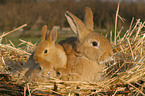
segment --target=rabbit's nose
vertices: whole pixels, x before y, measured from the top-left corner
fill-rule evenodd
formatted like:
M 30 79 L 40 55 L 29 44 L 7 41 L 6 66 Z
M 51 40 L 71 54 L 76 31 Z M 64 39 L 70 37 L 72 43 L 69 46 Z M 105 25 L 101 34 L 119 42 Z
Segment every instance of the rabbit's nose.
M 50 76 L 50 72 L 49 71 L 47 72 L 48 76 Z

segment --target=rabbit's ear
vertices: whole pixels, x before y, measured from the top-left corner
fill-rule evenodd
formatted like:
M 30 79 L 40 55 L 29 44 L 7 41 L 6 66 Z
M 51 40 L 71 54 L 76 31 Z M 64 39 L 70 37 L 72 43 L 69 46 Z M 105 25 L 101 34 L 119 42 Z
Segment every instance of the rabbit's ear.
M 93 31 L 94 25 L 93 18 L 93 14 L 92 10 L 88 7 L 86 7 L 85 10 L 85 15 L 84 22 L 86 26 L 86 28 L 87 28 L 92 31 Z
M 89 31 L 85 31 L 86 29 L 86 27 L 84 23 L 78 18 L 70 12 L 68 11 L 66 11 L 65 16 L 67 19 L 68 23 L 69 23 L 71 28 L 74 32 L 74 33 L 78 35 L 79 39 L 80 40 L 86 37 L 90 32 Z
M 42 28 L 41 32 L 42 40 L 43 42 L 45 40 L 47 29 L 47 25 L 44 25 Z
M 55 25 L 49 33 L 47 37 L 47 41 L 49 41 L 51 43 L 55 43 L 55 42 L 57 39 L 57 27 L 56 29 Z

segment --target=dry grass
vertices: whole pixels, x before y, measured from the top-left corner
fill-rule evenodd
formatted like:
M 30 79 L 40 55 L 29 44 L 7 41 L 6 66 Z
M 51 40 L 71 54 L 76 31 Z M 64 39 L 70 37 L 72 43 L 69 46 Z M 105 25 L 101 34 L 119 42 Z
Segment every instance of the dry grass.
M 104 70 L 104 75 L 107 78 L 103 81 L 99 82 L 91 82 L 83 81 L 85 82 L 73 81 L 63 81 L 56 78 L 51 78 L 50 80 L 39 83 L 40 82 L 30 83 L 26 82 L 24 77 L 20 79 L 12 75 L 11 74 L 11 70 L 17 68 L 18 65 L 20 68 L 25 60 L 26 62 L 30 54 L 34 49 L 35 48 L 35 44 L 21 40 L 22 44 L 26 44 L 25 48 L 18 47 L 18 48 L 15 47 L 11 41 L 11 45 L 7 44 L 8 45 L 0 44 L 0 69 L 1 73 L 0 77 L 0 83 L 8 84 L 12 84 L 11 85 L 4 87 L 5 85 L 2 84 L 0 90 L 0 94 L 3 87 L 5 90 L 10 92 L 15 93 L 13 92 L 18 91 L 20 95 L 21 94 L 26 95 L 26 94 L 30 96 L 33 95 L 48 95 L 52 94 L 63 95 L 67 95 L 71 96 L 79 94 L 80 95 L 110 95 L 114 96 L 118 94 L 125 95 L 145 95 L 145 83 L 144 85 L 145 79 L 145 32 L 141 30 L 144 28 L 145 22 L 141 22 L 139 18 L 134 24 L 134 19 L 133 19 L 129 28 L 126 32 L 123 37 L 120 37 L 121 29 L 118 33 L 116 28 L 115 31 L 116 29 L 115 41 L 112 42 L 112 36 L 111 34 L 110 38 L 114 53 L 113 57 L 111 61 L 106 63 L 107 67 Z M 18 85 L 19 87 L 20 85 L 22 90 L 13 90 L 13 89 L 17 89 Z M 11 78 L 7 79 L 3 79 L 6 77 L 8 78 L 7 74 L 9 74 Z M 10 91 L 9 86 L 13 87 Z M 116 17 L 117 19 L 119 15 L 117 13 Z M 0 38 L 2 40 L 3 35 Z M 23 76 L 24 75 L 20 73 L 20 75 L 22 75 Z M 112 32 L 109 33 L 112 34 Z

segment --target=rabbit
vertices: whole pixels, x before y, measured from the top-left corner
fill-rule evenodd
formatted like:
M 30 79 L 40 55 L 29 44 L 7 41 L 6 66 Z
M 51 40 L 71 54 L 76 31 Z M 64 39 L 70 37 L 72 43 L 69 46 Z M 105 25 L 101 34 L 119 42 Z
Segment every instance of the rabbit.
M 107 39 L 102 35 L 98 33 L 94 32 L 93 27 L 94 29 L 93 15 L 92 10 L 88 7 L 86 7 L 85 10 L 85 18 L 84 23 L 78 18 L 70 12 L 68 11 L 66 11 L 65 16 L 70 26 L 73 31 L 77 36 L 78 37 L 71 37 L 66 39 L 59 42 L 63 47 L 66 53 L 68 58 L 66 67 L 68 68 L 64 69 L 58 69 L 57 72 L 57 76 L 61 78 L 63 80 L 86 81 L 84 80 L 91 81 L 100 81 L 104 78 L 102 76 L 103 72 L 103 68 L 105 65 L 104 63 L 108 61 L 112 57 L 113 53 L 111 46 L 111 45 Z
M 35 80 L 43 81 L 42 77 L 43 78 L 47 80 L 50 77 L 56 77 L 56 72 L 55 70 L 59 68 L 66 68 L 67 58 L 67 56 L 63 48 L 63 47 L 56 43 L 55 42 L 57 38 L 57 31 L 56 27 L 52 27 L 54 28 L 49 32 L 46 39 L 47 25 L 44 25 L 41 32 L 42 38 L 41 42 L 37 45 L 35 51 L 30 57 L 26 65 L 27 67 L 28 65 L 29 69 L 25 74 L 26 78 L 28 78 L 32 80 L 33 82 L 33 80 L 37 81 Z

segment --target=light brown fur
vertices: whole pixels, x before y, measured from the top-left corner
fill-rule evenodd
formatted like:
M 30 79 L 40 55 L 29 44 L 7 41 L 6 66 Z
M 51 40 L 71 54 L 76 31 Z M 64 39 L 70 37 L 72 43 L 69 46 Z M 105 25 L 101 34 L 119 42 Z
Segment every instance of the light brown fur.
M 93 14 L 90 8 L 86 7 L 85 12 L 85 22 L 84 24 L 81 20 L 71 13 L 67 11 L 65 15 L 73 31 L 77 36 L 77 38 L 69 38 L 66 40 L 61 41 L 60 44 L 63 46 L 66 53 L 68 57 L 67 66 L 67 68 L 65 72 L 64 69 L 59 69 L 58 72 L 60 77 L 64 80 L 73 80 L 86 81 L 84 80 L 91 81 L 98 81 L 102 79 L 102 73 L 104 65 L 103 63 L 109 60 L 113 53 L 112 50 L 111 46 L 107 39 L 102 35 L 98 33 L 94 32 L 93 27 L 94 27 L 93 18 Z M 97 42 L 97 45 L 93 44 Z M 74 39 L 74 43 L 73 41 Z
M 46 39 L 47 26 L 45 25 L 44 25 L 41 32 L 42 38 L 41 42 L 37 45 L 35 50 L 34 54 L 31 55 L 34 55 L 30 57 L 30 60 L 28 60 L 27 65 L 37 65 L 35 66 L 34 66 L 27 71 L 25 75 L 27 78 L 28 76 L 31 81 L 42 81 L 46 79 L 46 80 L 50 77 L 54 77 L 56 76 L 56 72 L 55 70 L 59 68 L 66 68 L 67 57 L 65 51 L 64 53 L 63 47 L 58 44 L 55 43 L 55 42 L 57 38 L 57 31 L 55 27 L 50 31 Z M 35 64 L 30 64 L 30 63 L 34 63 Z

